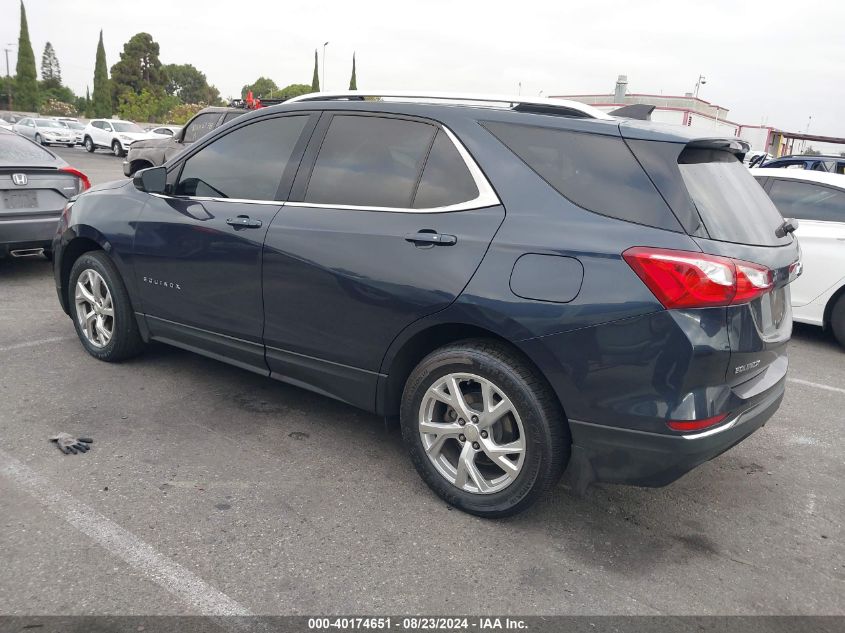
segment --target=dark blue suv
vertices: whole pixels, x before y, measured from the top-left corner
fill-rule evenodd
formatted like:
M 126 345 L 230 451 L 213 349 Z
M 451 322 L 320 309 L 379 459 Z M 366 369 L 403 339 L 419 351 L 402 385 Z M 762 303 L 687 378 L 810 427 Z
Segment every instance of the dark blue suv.
M 557 481 L 569 464 L 578 487 L 597 481 L 662 486 L 749 436 L 773 414 L 783 397 L 791 323 L 788 283 L 800 272 L 798 245 L 782 217 L 740 161 L 748 146 L 735 139 L 697 138 L 688 129 L 613 118 L 585 105 L 562 101 L 385 95 L 367 99 L 354 94 L 311 95 L 236 118 L 161 166 L 140 171 L 133 180 L 100 185 L 77 197 L 64 211 L 53 246 L 57 294 L 89 354 L 113 362 L 137 354 L 148 340 L 162 341 L 398 419 L 413 462 L 427 484 L 449 504 L 481 516 L 504 516 L 522 510 Z

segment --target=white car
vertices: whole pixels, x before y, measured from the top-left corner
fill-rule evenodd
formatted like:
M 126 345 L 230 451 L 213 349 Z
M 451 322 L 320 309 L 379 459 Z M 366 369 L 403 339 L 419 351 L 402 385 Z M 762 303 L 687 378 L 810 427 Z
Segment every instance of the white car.
M 66 127 L 58 121 L 54 119 L 30 117 L 26 117 L 19 120 L 13 127 L 13 131 L 22 136 L 24 136 L 42 145 L 64 144 L 69 147 L 73 147 L 75 143 L 75 135 Z
M 112 119 L 92 119 L 83 131 L 83 144 L 88 152 L 93 152 L 99 148 L 109 149 L 116 156 L 121 157 L 125 155 L 130 145 L 135 141 L 148 139 L 161 138 L 161 136 L 145 131 L 135 123 L 128 121 Z
M 790 285 L 794 320 L 831 329 L 839 343 L 845 346 L 845 175 L 816 171 L 760 168 L 752 171 L 784 217 L 797 219 L 799 225 L 796 232 L 802 252 L 803 274 Z
M 66 118 L 61 118 L 57 121 L 65 127 L 69 128 L 75 137 L 75 142 L 78 146 L 83 144 L 83 134 L 86 126 L 74 119 Z
M 183 126 L 164 125 L 152 128 L 148 131 L 161 136 L 171 137 L 175 135 L 182 130 Z

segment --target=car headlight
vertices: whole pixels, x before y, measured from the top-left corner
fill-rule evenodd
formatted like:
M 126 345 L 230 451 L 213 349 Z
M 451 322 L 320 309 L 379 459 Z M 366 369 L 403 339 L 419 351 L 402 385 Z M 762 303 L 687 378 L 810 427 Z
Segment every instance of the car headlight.
M 132 138 L 125 135 L 119 135 L 119 139 L 123 141 L 127 141 L 131 142 L 133 140 Z

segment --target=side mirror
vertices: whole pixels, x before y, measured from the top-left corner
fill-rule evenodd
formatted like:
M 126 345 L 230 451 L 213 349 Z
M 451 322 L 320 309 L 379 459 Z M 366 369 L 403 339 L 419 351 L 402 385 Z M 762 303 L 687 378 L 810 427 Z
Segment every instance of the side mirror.
M 160 166 L 140 170 L 133 176 L 133 184 L 138 190 L 149 193 L 165 193 L 166 187 L 167 171 L 165 167 Z

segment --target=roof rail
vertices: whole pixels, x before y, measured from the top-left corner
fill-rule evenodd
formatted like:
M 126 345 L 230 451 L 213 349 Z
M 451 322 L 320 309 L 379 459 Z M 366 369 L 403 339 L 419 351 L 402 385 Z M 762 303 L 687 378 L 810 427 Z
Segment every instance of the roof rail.
M 477 105 L 506 107 L 519 111 L 599 119 L 612 119 L 612 117 L 594 107 L 579 102 L 561 99 L 538 97 L 527 97 L 510 95 L 405 91 L 367 91 L 322 92 L 306 94 L 289 99 L 284 103 L 339 100 L 363 100 L 368 97 L 403 101 L 426 102 L 449 102 L 467 105 Z

